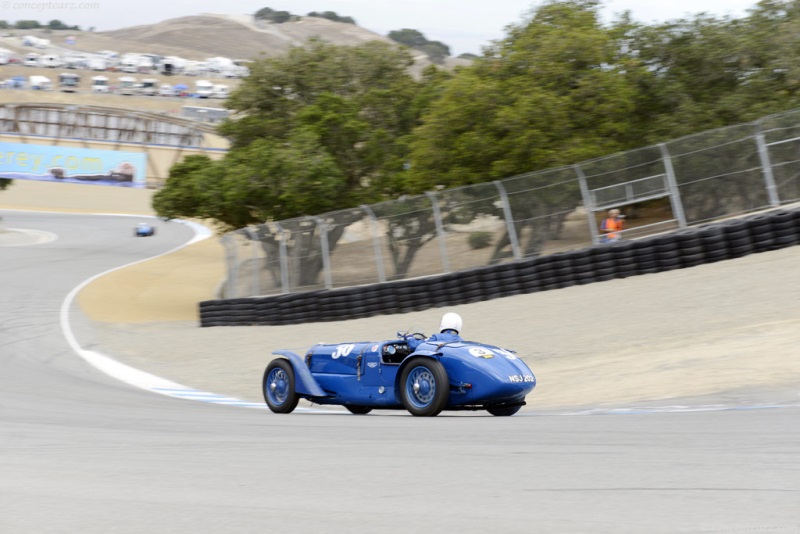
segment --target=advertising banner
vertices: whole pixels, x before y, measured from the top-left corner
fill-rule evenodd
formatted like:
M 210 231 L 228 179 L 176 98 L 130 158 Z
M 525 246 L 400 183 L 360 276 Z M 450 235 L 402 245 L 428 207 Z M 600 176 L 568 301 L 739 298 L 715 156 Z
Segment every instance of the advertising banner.
M 79 183 L 142 188 L 146 186 L 146 154 L 142 152 L 124 152 L 116 151 L 2 142 L 0 146 L 0 178 L 19 179 L 72 183 Z

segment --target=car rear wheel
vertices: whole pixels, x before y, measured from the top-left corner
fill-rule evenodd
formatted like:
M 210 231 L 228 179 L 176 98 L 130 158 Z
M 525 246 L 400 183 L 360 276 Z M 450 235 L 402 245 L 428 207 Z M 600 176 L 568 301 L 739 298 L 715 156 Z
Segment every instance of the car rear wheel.
M 295 374 L 291 363 L 285 359 L 279 358 L 270 362 L 265 371 L 263 381 L 263 392 L 266 403 L 272 412 L 277 413 L 291 413 L 297 405 L 299 400 L 295 390 Z
M 364 415 L 370 413 L 373 409 L 370 407 L 355 405 L 345 405 L 345 408 L 352 413 L 358 415 Z
M 495 416 L 510 416 L 516 414 L 521 408 L 520 404 L 516 406 L 487 407 L 487 411 L 491 414 Z
M 446 371 L 439 361 L 428 358 L 413 358 L 403 370 L 400 377 L 400 394 L 403 405 L 413 416 L 436 416 L 445 408 L 449 393 L 449 384 Z

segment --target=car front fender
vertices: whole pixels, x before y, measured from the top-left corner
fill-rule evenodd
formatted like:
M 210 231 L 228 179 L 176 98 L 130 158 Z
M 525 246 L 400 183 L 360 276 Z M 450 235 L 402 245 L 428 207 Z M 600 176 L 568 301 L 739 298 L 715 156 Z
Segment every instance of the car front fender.
M 328 396 L 322 389 L 312 375 L 302 358 L 296 354 L 286 350 L 273 351 L 273 354 L 285 357 L 290 361 L 295 372 L 296 379 L 295 389 L 298 394 L 316 397 L 324 397 Z

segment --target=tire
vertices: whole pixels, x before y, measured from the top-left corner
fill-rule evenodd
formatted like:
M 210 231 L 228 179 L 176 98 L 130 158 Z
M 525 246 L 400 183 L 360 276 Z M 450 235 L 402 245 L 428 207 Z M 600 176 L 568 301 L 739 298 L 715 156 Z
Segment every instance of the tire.
M 358 415 L 365 415 L 371 412 L 373 408 L 364 406 L 356 405 L 345 405 L 345 408 L 353 414 Z
M 292 365 L 288 360 L 281 358 L 277 358 L 270 362 L 265 371 L 262 385 L 262 389 L 266 403 L 272 412 L 283 414 L 290 413 L 296 408 L 299 398 L 296 393 L 295 388 L 295 374 Z
M 408 364 L 402 371 L 399 382 L 400 396 L 403 405 L 412 415 L 430 417 L 438 415 L 445 408 L 449 394 L 449 384 L 446 371 L 440 362 L 429 358 L 418 357 L 410 360 Z
M 516 414 L 520 410 L 522 406 L 519 405 L 515 406 L 509 406 L 491 407 L 487 407 L 487 412 L 494 416 L 510 416 Z

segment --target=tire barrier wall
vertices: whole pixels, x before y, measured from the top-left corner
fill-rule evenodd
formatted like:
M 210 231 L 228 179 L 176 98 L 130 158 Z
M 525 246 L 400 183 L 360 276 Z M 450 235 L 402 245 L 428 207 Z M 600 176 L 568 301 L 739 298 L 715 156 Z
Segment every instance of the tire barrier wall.
M 470 303 L 498 298 L 696 266 L 800 244 L 800 208 L 791 210 L 781 210 L 681 230 L 638 240 L 622 241 L 492 266 L 475 268 L 435 276 L 369 285 L 272 296 L 203 301 L 200 305 L 200 326 L 282 325 L 361 318 L 376 315 L 395 314 Z

